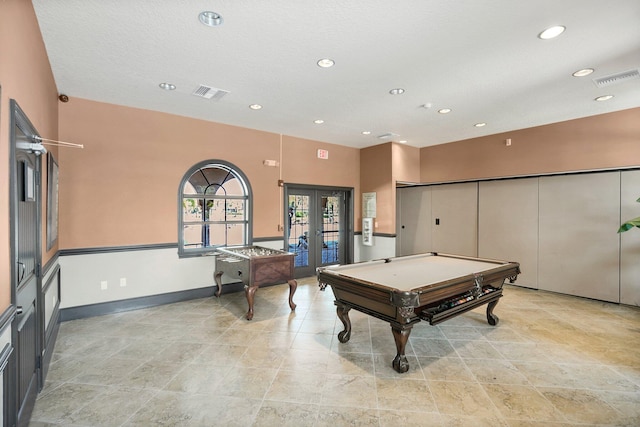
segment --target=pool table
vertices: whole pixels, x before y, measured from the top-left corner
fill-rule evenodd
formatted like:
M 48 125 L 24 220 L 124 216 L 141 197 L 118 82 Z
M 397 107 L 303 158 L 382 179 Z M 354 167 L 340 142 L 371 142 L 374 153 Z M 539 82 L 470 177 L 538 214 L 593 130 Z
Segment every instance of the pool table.
M 502 294 L 503 284 L 507 278 L 513 283 L 520 272 L 519 263 L 431 252 L 422 254 L 384 259 L 352 264 L 323 267 L 317 269 L 320 290 L 330 285 L 334 294 L 338 317 L 345 327 L 338 335 L 339 342 L 345 343 L 350 339 L 351 325 L 348 313 L 352 308 L 390 323 L 395 342 L 397 353 L 392 363 L 393 368 L 400 373 L 408 371 L 409 365 L 404 352 L 412 327 L 422 320 L 434 325 L 487 303 L 486 313 L 488 324 L 497 325 L 498 317 L 492 313 Z

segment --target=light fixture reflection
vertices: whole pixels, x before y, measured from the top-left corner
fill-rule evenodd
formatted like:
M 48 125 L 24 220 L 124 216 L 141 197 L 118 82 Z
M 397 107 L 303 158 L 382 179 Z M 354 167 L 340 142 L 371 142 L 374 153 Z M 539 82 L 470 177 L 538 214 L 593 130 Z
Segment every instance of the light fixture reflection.
M 586 68 L 574 72 L 572 75 L 572 76 L 577 77 L 582 77 L 587 76 L 593 73 L 594 71 L 594 69 L 590 68 Z
M 558 36 L 563 33 L 566 29 L 566 27 L 562 26 L 555 26 L 548 28 L 541 32 L 538 36 L 541 39 L 545 40 L 552 39 Z
M 335 63 L 332 59 L 324 58 L 326 59 L 321 59 L 317 61 L 317 65 L 322 68 L 327 68 L 332 67 Z

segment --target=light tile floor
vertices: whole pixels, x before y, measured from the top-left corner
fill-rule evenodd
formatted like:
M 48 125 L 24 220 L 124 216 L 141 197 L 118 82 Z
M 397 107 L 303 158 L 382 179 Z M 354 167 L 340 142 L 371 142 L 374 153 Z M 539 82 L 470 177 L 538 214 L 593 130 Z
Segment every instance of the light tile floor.
M 495 328 L 486 323 L 485 306 L 433 327 L 423 322 L 414 326 L 407 348 L 410 371 L 399 375 L 390 366 L 396 351 L 389 324 L 351 310 L 353 329 L 350 342 L 341 344 L 335 335 L 343 328 L 336 316 L 330 287 L 321 293 L 314 278 L 301 279 L 294 299 L 298 306 L 293 314 L 287 305 L 287 284 L 263 288 L 256 293 L 255 316 L 251 322 L 243 319 L 247 306 L 242 292 L 139 310 L 66 322 L 61 324 L 46 384 L 38 397 L 30 426 L 308 426 L 507 426 L 511 427 L 600 426 L 640 426 L 640 309 L 506 285 L 504 295 L 494 312 L 501 320 Z

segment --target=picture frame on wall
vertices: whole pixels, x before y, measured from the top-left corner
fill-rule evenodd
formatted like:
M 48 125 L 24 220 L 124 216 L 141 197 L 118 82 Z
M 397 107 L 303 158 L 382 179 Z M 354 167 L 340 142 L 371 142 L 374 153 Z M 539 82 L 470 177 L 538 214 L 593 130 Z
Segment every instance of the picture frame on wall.
M 58 236 L 58 191 L 59 169 L 57 161 L 51 152 L 48 153 L 47 196 L 47 250 L 51 249 L 57 240 Z

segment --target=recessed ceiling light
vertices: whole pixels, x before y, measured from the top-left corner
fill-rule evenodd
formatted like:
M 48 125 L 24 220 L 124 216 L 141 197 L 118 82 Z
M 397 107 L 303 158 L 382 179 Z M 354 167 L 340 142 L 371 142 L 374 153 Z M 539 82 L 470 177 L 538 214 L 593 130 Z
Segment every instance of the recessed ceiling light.
M 327 68 L 332 67 L 335 63 L 332 59 L 324 58 L 326 59 L 321 59 L 317 61 L 317 65 L 322 68 Z
M 565 31 L 566 27 L 562 26 L 555 26 L 548 28 L 541 32 L 538 36 L 541 39 L 545 40 L 552 39 L 560 35 L 561 34 Z
M 222 16 L 216 12 L 208 11 L 203 11 L 198 16 L 201 23 L 205 25 L 213 27 L 222 25 L 224 21 Z
M 473 126 L 478 127 L 482 127 L 486 126 L 486 123 L 482 122 L 478 123 L 477 123 Z
M 446 114 L 451 112 L 452 110 L 448 108 L 443 108 L 437 111 L 441 114 Z
M 400 140 L 397 142 L 404 144 L 408 143 L 407 142 L 407 140 Z
M 615 96 L 611 95 L 603 95 L 605 96 L 600 96 L 596 98 L 595 97 L 595 101 L 606 101 L 611 99 Z
M 164 82 L 162 83 L 160 83 L 159 86 L 161 88 L 168 91 L 177 89 L 176 88 L 176 86 L 172 84 Z
M 594 72 L 594 69 L 590 68 L 586 68 L 577 71 L 572 74 L 574 77 L 582 77 L 587 76 Z
M 393 95 L 397 95 L 401 94 L 405 92 L 405 90 L 401 88 L 394 88 L 389 91 L 389 93 Z
M 317 124 L 323 124 L 324 122 L 325 121 L 321 119 L 318 119 L 314 120 L 314 123 Z
M 254 110 L 258 110 L 262 109 L 262 105 L 258 104 L 253 104 L 249 105 L 249 108 Z
M 362 134 L 365 135 L 369 135 L 372 133 L 369 131 L 362 131 Z

